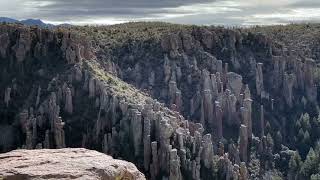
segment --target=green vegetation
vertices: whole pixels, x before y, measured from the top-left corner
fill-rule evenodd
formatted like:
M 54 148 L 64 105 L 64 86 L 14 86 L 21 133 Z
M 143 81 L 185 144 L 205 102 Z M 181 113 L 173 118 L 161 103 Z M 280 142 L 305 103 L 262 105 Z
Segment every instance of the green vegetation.
M 289 162 L 289 176 L 295 179 L 315 179 L 319 178 L 320 162 L 320 149 L 319 142 L 318 144 L 315 149 L 315 150 L 311 147 L 304 161 L 302 161 L 300 156 L 298 152 L 295 152 L 294 156 L 292 156 Z
M 84 61 L 84 62 L 83 66 L 89 70 L 89 72 L 93 73 L 96 78 L 103 83 L 104 87 L 109 87 L 105 89 L 112 92 L 112 94 L 116 94 L 116 95 L 126 99 L 130 102 L 135 102 L 135 103 L 144 101 L 148 96 L 147 94 L 142 93 L 138 90 L 130 85 L 122 81 L 118 78 L 104 71 L 98 63 L 93 61 Z
M 296 179 L 316 179 L 320 177 L 319 171 L 320 169 L 320 138 L 319 134 L 320 130 L 319 128 L 320 122 L 320 117 L 311 118 L 307 113 L 301 115 L 301 117 L 295 122 L 295 126 L 297 134 L 294 138 L 298 151 L 296 151 L 289 161 L 289 176 Z M 301 155 L 306 158 L 301 158 L 300 154 Z
M 115 47 L 120 46 L 128 42 L 129 38 L 132 43 L 136 41 L 146 41 L 148 40 L 159 41 L 162 35 L 171 32 L 175 32 L 183 30 L 191 30 L 193 26 L 172 24 L 168 23 L 160 22 L 133 22 L 129 23 L 107 26 L 80 26 L 72 27 L 72 31 L 80 32 L 82 35 L 93 38 L 94 42 L 99 43 L 102 49 L 106 49 Z
M 320 24 L 289 24 L 291 25 L 286 25 L 264 26 L 258 26 L 246 29 L 246 31 L 256 33 L 261 33 L 265 35 L 274 42 L 284 47 L 285 50 L 292 51 L 291 53 L 303 55 L 305 57 L 313 58 L 319 61 L 320 57 L 320 45 L 319 47 L 320 41 Z

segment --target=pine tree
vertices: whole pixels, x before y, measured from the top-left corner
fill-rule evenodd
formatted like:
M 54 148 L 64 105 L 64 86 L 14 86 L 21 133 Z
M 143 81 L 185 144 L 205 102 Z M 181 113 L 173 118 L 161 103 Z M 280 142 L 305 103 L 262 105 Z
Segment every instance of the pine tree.
M 301 118 L 297 120 L 295 124 L 295 128 L 298 129 L 302 128 L 301 127 Z
M 303 142 L 307 147 L 310 143 L 310 135 L 308 131 L 307 130 L 304 134 Z
M 306 113 L 301 117 L 302 119 L 302 126 L 304 130 L 308 130 L 308 132 L 311 128 L 310 121 L 310 117 L 308 113 Z
M 312 174 L 310 179 L 313 180 L 320 180 L 320 174 Z
M 297 171 L 299 171 L 301 167 L 302 163 L 302 161 L 298 151 L 295 151 L 294 155 L 292 156 L 291 157 L 289 162 L 289 166 L 290 170 Z
M 305 134 L 302 128 L 300 130 L 299 128 L 298 137 L 298 143 L 300 143 L 304 138 L 304 134 Z
M 320 115 L 319 113 L 318 117 L 313 118 L 312 125 L 312 129 L 311 133 L 313 140 L 319 139 L 320 137 Z
M 270 134 L 269 132 L 267 135 L 267 140 L 268 148 L 269 146 L 272 150 L 274 146 L 274 141 L 271 135 Z
M 304 162 L 300 171 L 302 175 L 306 177 L 310 177 L 311 175 L 312 174 L 317 170 L 319 161 L 319 155 L 316 154 L 312 147 L 311 147 L 308 153 L 305 161 Z
M 265 127 L 265 132 L 266 134 L 271 133 L 271 126 L 268 120 Z
M 314 150 L 316 154 L 320 154 L 320 141 L 318 140 L 315 144 L 315 149 Z
M 298 173 L 300 170 L 302 165 L 302 161 L 298 151 L 295 151 L 294 155 L 291 156 L 289 163 L 289 172 L 288 176 L 290 176 L 289 180 L 290 179 L 296 179 L 296 178 L 298 175 L 297 171 Z

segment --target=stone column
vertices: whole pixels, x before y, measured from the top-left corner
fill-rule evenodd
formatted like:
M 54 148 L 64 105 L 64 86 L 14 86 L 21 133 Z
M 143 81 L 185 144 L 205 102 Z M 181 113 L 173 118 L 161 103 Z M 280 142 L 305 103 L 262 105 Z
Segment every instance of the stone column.
M 0 43 L 1 41 L 0 48 L 0 54 L 2 58 L 6 58 L 7 50 L 8 47 L 10 43 L 10 38 L 8 34 L 9 33 L 4 33 L 0 35 Z
M 32 142 L 33 148 L 36 144 L 37 146 L 37 136 L 38 138 L 37 133 L 37 119 L 36 118 L 32 118 L 31 120 L 32 126 Z
M 247 83 L 245 86 L 244 95 L 244 99 L 246 99 L 251 98 L 251 94 L 250 91 L 249 86 Z
M 54 129 L 54 137 L 56 145 L 56 148 L 65 148 L 65 136 L 63 128 L 64 126 L 64 121 L 63 123 L 61 117 L 59 117 L 55 120 L 54 124 L 55 122 Z
M 46 149 L 49 149 L 50 147 L 50 141 L 49 130 L 46 130 L 45 135 L 45 139 L 43 143 L 43 147 Z
M 63 128 L 64 127 L 64 123 L 61 118 L 60 116 L 59 118 L 60 108 L 58 104 L 57 106 L 57 97 L 55 93 L 53 91 L 48 101 L 48 107 L 47 111 L 49 118 L 49 119 L 51 126 L 51 131 L 53 132 L 56 148 L 64 148 L 65 146 L 65 136 Z
M 11 98 L 11 88 L 9 87 L 7 88 L 6 88 L 4 97 L 4 101 L 6 105 L 7 108 L 9 106 L 9 102 Z
M 182 180 L 182 177 L 180 169 L 180 159 L 177 153 L 177 149 L 172 149 L 170 152 L 170 171 L 169 180 Z
M 224 92 L 223 91 L 223 84 L 221 79 L 221 75 L 218 71 L 216 74 L 216 78 L 218 91 L 220 93 Z
M 260 137 L 262 138 L 264 135 L 264 127 L 265 129 L 264 124 L 264 107 L 265 106 L 261 105 L 260 110 Z
M 218 71 L 221 75 L 223 72 L 223 64 L 222 60 L 218 60 L 217 63 L 217 73 Z
M 228 62 L 227 64 L 226 62 L 224 67 L 222 80 L 224 85 L 227 84 L 227 79 L 228 81 L 227 77 L 228 69 Z
M 163 171 L 168 172 L 169 169 L 168 164 L 169 166 L 169 162 L 168 162 L 171 149 L 170 140 L 171 135 L 172 137 L 173 131 L 174 131 L 172 126 L 169 123 L 169 119 L 165 117 L 162 117 L 160 121 L 160 127 L 159 131 L 160 137 L 160 153 L 159 158 L 160 162 L 160 166 Z
M 208 88 L 207 90 L 204 90 L 203 104 L 204 106 L 204 116 L 205 122 L 203 125 L 204 127 L 206 124 L 206 123 L 211 124 L 213 123 L 213 110 L 212 97 L 211 92 Z
M 151 179 L 155 180 L 158 175 L 159 171 L 159 167 L 158 154 L 158 149 L 157 142 L 152 142 L 151 144 L 152 160 L 152 164 L 150 166 L 151 175 Z
M 293 88 L 295 80 L 295 78 L 293 74 L 289 74 L 289 76 L 286 72 L 284 75 L 284 79 L 283 83 L 284 81 L 283 91 L 284 97 L 288 106 L 291 107 L 293 106 Z
M 203 136 L 202 143 L 203 150 L 202 151 L 201 159 L 204 163 L 205 167 L 209 169 L 211 167 L 213 158 L 213 146 L 211 138 L 211 134 L 207 134 Z
M 68 114 L 72 114 L 73 112 L 73 107 L 72 98 L 72 94 L 70 88 L 68 88 L 70 87 L 66 88 L 65 97 L 65 110 Z
M 149 169 L 150 164 L 151 148 L 151 122 L 150 117 L 146 116 L 145 115 L 144 122 L 144 130 L 143 135 L 144 153 L 144 168 L 147 172 Z
M 263 75 L 262 66 L 264 65 L 261 63 L 257 63 L 256 70 L 256 87 L 257 93 L 260 97 L 262 91 L 264 90 Z
M 37 108 L 40 102 L 41 92 L 41 86 L 39 85 L 37 93 L 36 102 L 35 107 Z
M 211 82 L 212 88 L 211 86 L 213 98 L 214 101 L 217 97 L 218 95 L 218 88 L 216 76 L 215 74 L 211 74 L 210 76 Z
M 214 124 L 214 133 L 215 131 L 217 136 L 220 140 L 223 136 L 223 130 L 222 115 L 223 111 L 222 113 L 222 108 L 220 104 L 220 102 L 216 101 L 215 102 L 215 115 L 216 119 L 215 117 L 216 124 Z
M 171 70 L 170 61 L 166 55 L 164 58 L 164 71 L 165 79 L 164 79 L 166 83 L 168 82 L 171 76 Z
M 248 144 L 248 135 L 247 128 L 246 126 L 242 124 L 240 127 L 240 136 L 239 134 L 240 140 L 239 145 L 240 157 L 241 161 L 246 162 L 248 161 L 247 154 L 248 156 L 248 150 L 247 152 Z
M 106 154 L 108 154 L 109 150 L 108 138 L 108 134 L 104 134 L 103 142 L 102 147 L 102 152 Z
M 252 101 L 253 103 L 252 99 L 248 98 L 244 100 L 244 108 L 248 111 L 247 114 L 248 112 L 247 116 L 248 120 L 247 118 L 247 122 L 246 126 L 247 126 L 248 137 L 251 141 L 252 135 Z
M 89 97 L 92 98 L 95 96 L 95 79 L 91 77 L 89 80 L 88 85 Z
M 133 110 L 132 115 L 133 116 L 131 120 L 132 133 L 133 137 L 134 150 L 134 154 L 136 157 L 138 156 L 140 152 L 140 148 L 142 139 L 142 124 L 141 113 L 137 110 Z
M 205 115 L 205 107 L 204 109 L 205 105 L 204 106 L 204 101 L 202 98 L 201 100 L 200 115 L 200 123 L 204 126 L 206 126 Z
M 175 94 L 175 104 L 177 108 L 177 111 L 180 112 L 183 110 L 182 107 L 183 106 L 182 95 L 180 90 L 177 90 Z
M 212 83 L 210 77 L 210 73 L 205 69 L 203 69 L 201 74 L 203 83 L 203 90 L 208 90 L 212 91 Z
M 169 99 L 170 103 L 170 105 L 175 103 L 175 95 L 177 91 L 177 86 L 176 82 L 171 80 L 169 83 L 168 92 Z

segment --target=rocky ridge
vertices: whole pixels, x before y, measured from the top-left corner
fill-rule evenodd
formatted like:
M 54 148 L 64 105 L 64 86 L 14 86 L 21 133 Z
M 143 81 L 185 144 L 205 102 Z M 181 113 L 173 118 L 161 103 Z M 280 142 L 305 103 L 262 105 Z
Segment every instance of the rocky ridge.
M 85 38 L 78 35 L 93 30 L 79 27 L 69 30 L 60 29 L 53 31 L 14 25 L 2 25 L 0 29 L 1 48 L 1 78 L 0 89 L 3 100 L 0 104 L 1 129 L 5 130 L 0 140 L 0 151 L 6 151 L 20 147 L 29 149 L 43 148 L 83 147 L 97 150 L 113 156 L 133 162 L 151 179 L 250 179 L 274 176 L 286 176 L 286 172 L 274 171 L 281 162 L 286 166 L 293 153 L 289 148 L 295 148 L 290 139 L 283 139 L 280 147 L 274 145 L 272 138 L 279 132 L 281 137 L 288 137 L 290 128 L 289 118 L 296 116 L 305 111 L 312 112 L 317 103 L 317 94 L 316 61 L 308 58 L 303 58 L 276 46 L 272 40 L 262 35 L 227 29 L 202 27 L 186 27 L 170 29 L 170 25 L 157 26 L 157 31 L 164 32 L 150 36 L 151 40 L 129 36 L 129 40 L 123 37 L 121 42 L 110 46 L 108 37 L 94 37 L 101 35 L 99 27 L 93 29 L 94 33 Z M 132 24 L 126 24 L 123 30 L 118 31 L 117 27 L 101 28 L 105 34 L 116 32 L 123 35 Z M 281 115 L 296 110 L 291 117 Z M 138 28 L 134 23 L 129 31 Z M 270 126 L 275 128 L 275 132 L 270 130 Z M 138 32 L 148 33 L 147 29 Z
M 183 179 L 182 168 L 194 178 L 200 178 L 200 161 L 206 161 L 207 168 L 211 168 L 213 151 L 212 150 L 210 134 L 202 135 L 204 130 L 201 124 L 195 124 L 186 120 L 177 112 L 170 110 L 163 105 L 109 74 L 99 67 L 99 63 L 93 58 L 85 59 L 86 52 L 81 52 L 84 46 L 81 42 L 71 39 L 72 35 L 67 33 L 62 34 L 24 27 L 18 30 L 18 38 L 16 42 L 8 42 L 8 44 L 15 44 L 14 47 L 22 47 L 18 54 L 14 53 L 5 59 L 18 63 L 12 67 L 8 65 L 3 67 L 5 72 L 10 72 L 11 68 L 21 68 L 23 74 L 30 73 L 45 82 L 34 81 L 31 87 L 25 86 L 24 94 L 19 94 L 19 80 L 10 82 L 14 90 L 12 93 L 6 93 L 8 101 L 3 104 L 11 111 L 15 110 L 15 97 L 23 96 L 30 87 L 30 93 L 22 102 L 22 109 L 17 107 L 18 116 L 5 119 L 12 128 L 8 130 L 22 132 L 16 140 L 9 136 L 12 132 L 3 138 L 2 146 L 4 150 L 16 146 L 29 149 L 42 148 L 87 147 L 93 147 L 105 153 L 132 161 L 144 167 L 148 175 L 153 178 L 166 176 L 170 179 Z M 26 66 L 39 61 L 37 53 L 32 54 L 39 43 L 30 43 L 37 40 L 42 33 L 50 33 L 53 37 L 49 44 L 56 50 L 49 53 L 57 53 L 60 58 L 56 57 L 50 62 L 49 55 L 44 53 L 42 58 L 48 58 L 48 62 L 44 61 L 43 67 L 40 72 L 24 72 Z M 54 63 L 58 59 L 63 66 L 58 74 L 49 74 L 45 63 Z M 77 109 L 77 105 L 81 106 L 77 100 L 83 100 L 88 109 L 81 108 Z M 12 49 L 8 46 L 4 49 L 6 53 Z M 77 119 L 80 115 L 85 117 L 84 121 Z M 202 138 L 206 143 L 204 148 Z M 6 115 L 7 111 L 1 112 Z
M 214 154 L 218 154 L 222 143 L 233 163 L 239 165 L 241 161 L 250 163 L 251 157 L 260 157 L 261 169 L 273 169 L 275 156 L 284 155 L 280 159 L 289 160 L 292 153 L 287 149 L 291 148 L 295 149 L 295 145 L 290 136 L 296 135 L 289 129 L 293 129 L 290 119 L 299 117 L 302 112 L 307 112 L 316 116 L 318 87 L 317 59 L 312 59 L 284 45 L 279 45 L 277 41 L 259 33 L 251 33 L 250 30 L 204 27 L 155 24 L 130 23 L 120 27 L 116 26 L 97 28 L 92 28 L 95 33 L 100 35 L 100 30 L 109 35 L 121 31 L 120 42 L 116 47 L 111 46 L 110 58 L 105 55 L 108 44 L 104 44 L 104 41 L 95 41 L 99 46 L 98 55 L 108 71 L 152 96 L 165 104 L 171 109 L 179 112 L 192 121 L 203 125 L 206 133 L 212 134 Z M 275 147 L 272 140 L 276 136 L 280 136 L 282 145 Z M 142 33 L 153 34 L 151 38 L 146 40 Z M 99 37 L 108 40 L 107 36 Z M 271 131 L 270 126 L 276 129 Z M 84 28 L 86 32 L 91 30 Z M 96 34 L 92 34 L 94 40 Z M 144 29 L 146 27 L 152 30 Z

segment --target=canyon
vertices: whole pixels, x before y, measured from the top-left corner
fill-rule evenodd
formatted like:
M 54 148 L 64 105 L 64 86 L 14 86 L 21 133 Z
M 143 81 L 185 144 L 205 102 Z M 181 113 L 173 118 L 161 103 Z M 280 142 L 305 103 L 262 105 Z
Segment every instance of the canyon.
M 36 27 L 13 24 L 0 24 L 0 132 L 0 152 L 4 153 L 16 149 L 45 149 L 84 148 L 98 151 L 116 158 L 132 162 L 149 179 L 167 179 L 171 180 L 188 179 L 299 179 L 308 179 L 320 176 L 316 171 L 320 148 L 318 142 L 320 135 L 320 128 L 318 88 L 319 80 L 318 68 L 319 58 L 318 40 L 313 33 L 307 38 L 300 34 L 290 40 L 282 36 L 296 35 L 291 29 L 302 27 L 315 34 L 318 25 L 292 25 L 276 27 L 230 28 L 207 26 L 191 26 L 151 22 L 149 23 L 131 23 L 109 26 L 83 26 L 65 27 L 49 30 Z M 311 166 L 308 160 L 312 157 Z

